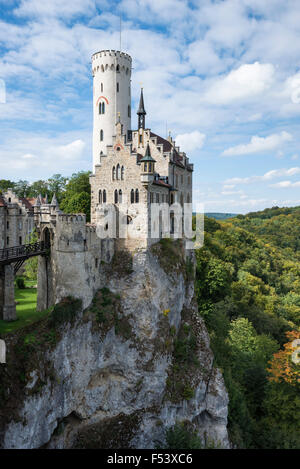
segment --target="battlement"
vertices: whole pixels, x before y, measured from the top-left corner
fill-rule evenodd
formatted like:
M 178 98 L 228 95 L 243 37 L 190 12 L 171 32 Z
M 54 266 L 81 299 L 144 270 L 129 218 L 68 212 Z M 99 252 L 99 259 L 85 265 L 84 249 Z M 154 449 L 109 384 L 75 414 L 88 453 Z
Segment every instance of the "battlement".
M 131 74 L 131 69 L 132 61 L 131 57 L 127 54 L 122 52 L 116 51 L 110 50 L 112 51 L 102 51 L 97 53 L 92 56 L 92 65 L 93 77 L 98 72 L 102 72 L 102 73 L 111 71 L 119 73 L 124 73 L 127 75 Z
M 58 216 L 58 220 L 63 223 L 74 224 L 85 224 L 86 220 L 86 215 L 82 213 L 83 214 L 79 213 L 80 214 L 59 214 Z
M 92 61 L 93 61 L 100 58 L 107 57 L 112 57 L 123 58 L 129 61 L 131 65 L 132 60 L 131 56 L 125 52 L 113 50 L 102 50 L 98 52 L 97 52 L 92 55 Z

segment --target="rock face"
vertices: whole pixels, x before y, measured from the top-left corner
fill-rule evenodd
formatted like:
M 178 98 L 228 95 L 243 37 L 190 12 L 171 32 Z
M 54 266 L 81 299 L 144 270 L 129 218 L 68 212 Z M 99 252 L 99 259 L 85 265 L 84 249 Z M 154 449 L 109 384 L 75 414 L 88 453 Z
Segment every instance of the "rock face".
M 87 311 L 79 312 L 75 320 L 61 324 L 59 339 L 26 370 L 25 384 L 18 405 L 18 416 L 0 421 L 0 447 L 5 448 L 75 448 L 154 448 L 157 441 L 164 442 L 166 428 L 174 425 L 178 421 L 188 422 L 204 440 L 212 442 L 221 447 L 229 448 L 226 426 L 228 398 L 221 373 L 213 365 L 213 356 L 209 346 L 209 338 L 202 320 L 198 315 L 194 299 L 193 281 L 184 269 L 185 263 L 170 269 L 168 273 L 162 268 L 159 257 L 151 252 L 139 252 L 133 256 L 132 272 L 108 269 L 103 282 L 103 288 L 99 298 Z M 8 409 L 11 396 L 8 391 Z M 8 343 L 8 350 L 13 344 Z

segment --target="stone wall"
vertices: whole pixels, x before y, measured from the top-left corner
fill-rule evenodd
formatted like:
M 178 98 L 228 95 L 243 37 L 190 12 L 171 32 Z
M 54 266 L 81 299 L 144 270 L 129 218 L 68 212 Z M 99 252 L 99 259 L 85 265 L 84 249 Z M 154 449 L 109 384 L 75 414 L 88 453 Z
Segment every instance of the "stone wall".
M 48 229 L 51 244 L 49 256 L 39 257 L 38 272 L 38 293 L 37 306 L 38 310 L 44 310 L 56 303 L 66 296 L 71 296 L 82 299 L 84 308 L 90 303 L 95 293 L 99 289 L 103 282 L 102 276 L 103 264 L 110 262 L 114 253 L 114 240 L 101 240 L 97 235 L 95 226 L 86 224 L 86 219 L 84 214 L 70 215 L 65 215 L 56 212 L 55 208 L 44 206 L 42 209 L 43 213 L 38 225 L 41 239 L 45 240 Z

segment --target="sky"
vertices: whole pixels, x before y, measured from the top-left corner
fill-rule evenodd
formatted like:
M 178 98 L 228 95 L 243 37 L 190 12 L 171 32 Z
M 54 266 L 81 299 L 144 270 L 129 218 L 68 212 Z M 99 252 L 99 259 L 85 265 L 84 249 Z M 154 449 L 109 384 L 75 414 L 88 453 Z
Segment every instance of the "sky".
M 164 137 L 170 131 L 173 138 L 194 164 L 193 191 L 194 204 L 203 203 L 206 212 L 245 213 L 274 206 L 300 206 L 300 2 L 296 0 L 93 0 L 0 0 L 0 179 L 29 180 L 46 179 L 57 172 L 66 176 L 78 171 L 92 169 L 92 89 L 91 54 L 103 49 L 119 49 L 120 40 L 119 27 L 122 16 L 122 50 L 130 54 L 133 60 L 132 87 L 132 127 L 137 128 L 136 112 L 141 82 L 144 88 L 147 127 Z

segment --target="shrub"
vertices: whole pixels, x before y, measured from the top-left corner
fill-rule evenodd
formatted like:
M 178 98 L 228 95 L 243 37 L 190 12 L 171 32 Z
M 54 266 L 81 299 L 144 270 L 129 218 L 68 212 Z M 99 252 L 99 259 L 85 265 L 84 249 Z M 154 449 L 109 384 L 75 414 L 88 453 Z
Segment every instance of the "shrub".
M 196 432 L 189 429 L 185 423 L 176 423 L 173 427 L 169 428 L 166 432 L 166 445 L 164 449 L 202 449 L 202 445 L 200 437 L 198 436 Z
M 23 277 L 16 277 L 16 282 L 17 288 L 21 289 L 25 289 L 26 288 L 25 284 L 24 279 Z
M 55 305 L 51 314 L 51 321 L 53 325 L 57 325 L 66 322 L 70 322 L 74 320 L 77 314 L 81 311 L 82 307 L 82 302 L 80 299 L 76 299 L 72 297 L 68 296 L 69 297 L 64 298 L 61 302 Z

